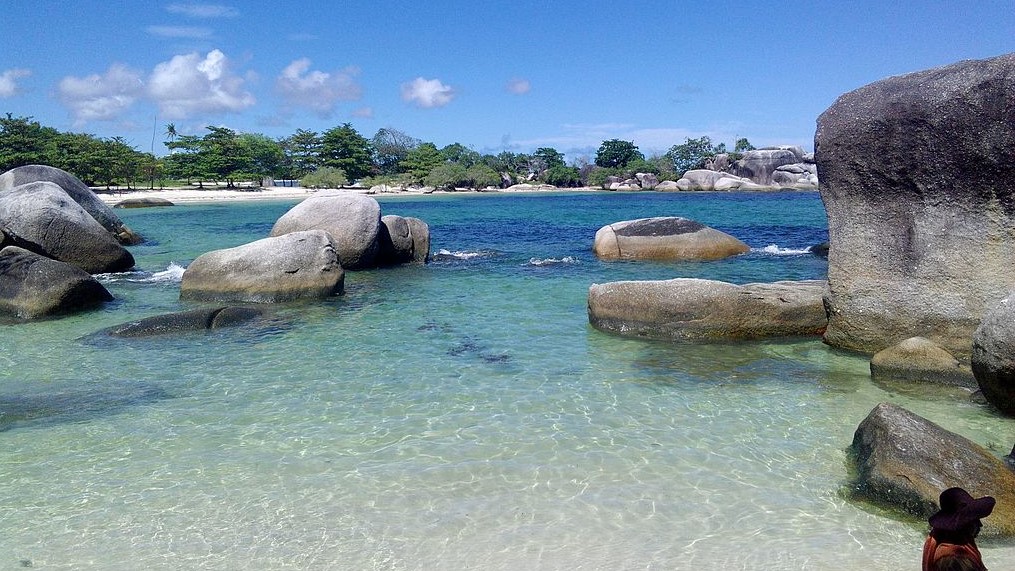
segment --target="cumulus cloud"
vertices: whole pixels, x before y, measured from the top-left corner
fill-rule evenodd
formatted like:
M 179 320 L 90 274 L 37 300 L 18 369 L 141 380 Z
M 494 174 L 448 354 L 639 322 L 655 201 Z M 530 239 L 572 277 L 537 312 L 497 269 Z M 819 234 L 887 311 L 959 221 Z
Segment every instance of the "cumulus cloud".
M 18 80 L 31 75 L 31 71 L 26 69 L 15 68 L 3 71 L 0 75 L 0 98 L 6 98 L 11 97 L 19 93 L 20 89 L 18 85 Z
M 239 16 L 239 11 L 232 7 L 223 5 L 195 3 L 174 3 L 166 7 L 167 11 L 193 18 L 229 18 Z
M 531 86 L 528 80 L 520 78 L 512 78 L 506 85 L 506 90 L 510 93 L 518 95 L 526 94 L 531 90 Z
M 359 72 L 358 68 L 349 67 L 334 73 L 329 73 L 310 69 L 311 61 L 305 57 L 294 61 L 285 68 L 276 80 L 276 90 L 288 105 L 310 109 L 322 117 L 330 116 L 337 102 L 342 101 L 358 100 L 362 95 L 362 89 L 355 79 Z
M 255 104 L 255 98 L 244 87 L 244 79 L 230 71 L 228 58 L 220 50 L 214 49 L 203 58 L 197 53 L 175 56 L 170 60 L 156 65 L 149 79 L 149 94 L 159 107 L 163 116 L 169 119 L 184 119 L 192 116 L 225 112 L 238 112 Z
M 58 97 L 63 104 L 68 107 L 75 119 L 75 124 L 79 125 L 94 120 L 114 120 L 130 107 L 143 92 L 143 85 L 140 73 L 120 64 L 114 64 L 103 74 L 94 74 L 83 77 L 65 77 L 58 83 Z
M 442 107 L 450 103 L 454 98 L 456 94 L 453 88 L 444 84 L 438 79 L 426 79 L 419 77 L 410 82 L 403 83 L 401 87 L 401 96 L 403 100 L 421 108 L 431 108 Z
M 148 33 L 154 36 L 172 38 L 204 39 L 212 36 L 213 32 L 211 29 L 202 27 L 176 26 L 153 26 L 147 28 Z

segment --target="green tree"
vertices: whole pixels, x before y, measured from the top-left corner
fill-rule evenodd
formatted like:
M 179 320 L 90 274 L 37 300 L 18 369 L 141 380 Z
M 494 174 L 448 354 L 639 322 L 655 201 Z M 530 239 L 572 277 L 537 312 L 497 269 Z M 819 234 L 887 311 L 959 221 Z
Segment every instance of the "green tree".
M 321 167 L 315 171 L 304 176 L 300 181 L 300 186 L 307 188 L 340 188 L 348 183 L 348 179 L 342 169 L 331 167 Z
M 208 126 L 209 132 L 201 140 L 200 146 L 201 150 L 199 164 L 203 174 L 210 177 L 214 180 L 226 180 L 228 188 L 233 188 L 237 179 L 249 176 L 253 166 L 252 159 L 235 131 L 224 127 Z
M 466 169 L 465 178 L 466 187 L 478 190 L 490 187 L 495 187 L 499 185 L 501 181 L 500 175 L 490 167 L 484 164 L 474 164 Z
M 564 155 L 555 149 L 547 147 L 541 147 L 536 150 L 532 156 L 540 172 L 558 167 L 566 167 Z
M 467 169 L 472 166 L 479 163 L 481 159 L 481 155 L 477 152 L 459 143 L 454 143 L 445 147 L 440 151 L 447 162 L 457 164 Z
M 616 139 L 612 139 L 603 142 L 597 151 L 595 159 L 595 164 L 600 167 L 607 168 L 622 168 L 635 159 L 644 159 L 643 154 L 639 151 L 637 146 L 632 142 Z
M 285 174 L 286 158 L 283 146 L 280 142 L 261 134 L 244 133 L 239 135 L 239 143 L 242 150 L 250 157 L 250 173 L 256 177 L 255 183 L 266 177 L 277 178 Z
M 578 168 L 561 165 L 550 167 L 543 175 L 543 180 L 548 184 L 561 188 L 576 187 L 581 185 L 580 173 Z
M 298 129 L 293 135 L 283 140 L 282 145 L 290 171 L 289 177 L 298 179 L 313 171 L 320 166 L 322 141 L 317 132 Z
M 421 141 L 395 129 L 387 128 L 380 128 L 370 141 L 374 152 L 374 162 L 379 173 L 383 175 L 392 175 L 401 172 L 400 164 L 405 160 L 409 152 L 419 146 Z
M 751 144 L 747 138 L 738 138 L 734 145 L 732 160 L 738 160 L 742 158 L 743 154 L 749 151 L 755 150 L 755 146 Z
M 348 122 L 323 132 L 321 140 L 321 165 L 342 169 L 347 176 L 354 181 L 363 178 L 373 173 L 373 149 L 369 140 L 360 135 Z
M 56 142 L 59 132 L 49 127 L 44 127 L 30 117 L 14 117 L 8 112 L 5 118 L 0 118 L 0 173 L 16 167 L 33 164 L 43 164 L 52 165 L 56 154 Z
M 467 169 L 456 163 L 444 163 L 436 166 L 424 177 L 423 181 L 425 185 L 433 187 L 437 189 L 454 190 L 459 187 L 468 186 L 467 180 Z
M 424 183 L 426 178 L 434 168 L 445 163 L 445 158 L 433 143 L 426 142 L 409 151 L 406 157 L 400 164 L 400 168 L 411 176 L 413 181 L 419 183 Z
M 202 150 L 200 138 L 194 135 L 182 135 L 171 141 L 167 141 L 166 146 L 171 152 L 164 160 L 167 175 L 173 178 L 186 180 L 189 185 L 193 179 L 198 179 L 199 186 L 203 186 L 201 182 L 201 167 L 200 163 Z
M 706 161 L 717 154 L 725 151 L 725 145 L 721 143 L 719 147 L 714 146 L 711 140 L 707 135 L 696 139 L 686 138 L 684 143 L 672 146 L 666 154 L 672 163 L 675 173 L 682 174 L 689 170 L 704 168 Z

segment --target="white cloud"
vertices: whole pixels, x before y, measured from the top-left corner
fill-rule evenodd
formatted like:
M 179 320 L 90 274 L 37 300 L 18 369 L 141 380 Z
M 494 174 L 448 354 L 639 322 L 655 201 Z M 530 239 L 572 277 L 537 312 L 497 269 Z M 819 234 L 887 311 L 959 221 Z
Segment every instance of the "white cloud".
M 509 80 L 505 87 L 507 91 L 513 94 L 520 95 L 527 94 L 531 89 L 531 85 L 528 80 L 520 78 L 514 78 Z
M 112 64 L 105 74 L 94 74 L 81 78 L 69 76 L 62 79 L 58 86 L 58 95 L 61 102 L 68 107 L 74 116 L 76 126 L 94 120 L 115 120 L 134 103 L 138 96 L 144 92 L 140 73 L 120 64 Z
M 213 33 L 211 29 L 202 27 L 174 26 L 149 26 L 146 31 L 152 35 L 161 37 L 176 38 L 202 39 L 210 37 Z
M 329 117 L 338 101 L 358 100 L 362 95 L 362 87 L 354 80 L 360 71 L 354 67 L 349 67 L 332 74 L 310 69 L 311 61 L 305 57 L 294 61 L 285 68 L 276 80 L 276 90 L 289 105 L 307 108 L 324 117 Z
M 245 80 L 230 71 L 227 57 L 220 50 L 214 49 L 203 58 L 197 53 L 175 56 L 170 60 L 156 65 L 149 79 L 149 94 L 158 105 L 163 116 L 169 119 L 182 119 L 197 115 L 225 112 L 237 112 L 255 104 L 255 97 L 243 88 Z
M 452 101 L 456 94 L 453 88 L 444 84 L 438 79 L 426 79 L 419 77 L 410 82 L 403 83 L 401 87 L 401 96 L 404 101 L 409 102 L 420 108 L 430 108 L 443 107 Z
M 174 3 L 166 7 L 167 11 L 193 18 L 229 18 L 239 16 L 239 11 L 232 7 L 223 5 L 194 3 Z
M 352 115 L 353 117 L 362 118 L 372 118 L 374 115 L 373 107 L 365 106 L 353 110 Z
M 17 80 L 31 75 L 31 71 L 26 69 L 15 68 L 3 71 L 0 75 L 0 98 L 6 98 L 14 96 L 20 92 Z

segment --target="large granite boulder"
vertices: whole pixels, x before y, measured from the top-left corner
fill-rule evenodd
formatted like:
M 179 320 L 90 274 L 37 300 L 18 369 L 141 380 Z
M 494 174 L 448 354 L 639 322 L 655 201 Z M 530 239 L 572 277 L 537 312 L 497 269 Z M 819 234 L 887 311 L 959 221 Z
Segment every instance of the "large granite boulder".
M 33 319 L 75 312 L 92 308 L 113 299 L 108 290 L 86 272 L 72 265 L 45 257 L 16 246 L 9 246 L 0 250 L 0 314 L 19 319 Z
M 264 317 L 264 309 L 242 306 L 220 306 L 158 315 L 122 324 L 110 328 L 105 331 L 108 336 L 126 338 L 143 338 L 239 326 Z
M 267 303 L 322 299 L 343 293 L 344 275 L 329 234 L 321 229 L 289 233 L 281 236 L 262 239 L 237 247 L 204 253 L 189 264 L 182 276 L 180 298 L 186 300 L 232 302 Z
M 27 165 L 12 169 L 0 175 L 0 192 L 28 183 L 40 181 L 52 182 L 58 186 L 122 244 L 127 245 L 137 244 L 143 241 L 142 237 L 131 230 L 91 189 L 75 176 L 58 168 L 42 165 Z
M 969 359 L 972 335 L 984 313 L 1015 287 L 1015 172 L 1011 151 L 1015 129 L 1015 53 L 987 60 L 966 61 L 943 67 L 882 80 L 843 95 L 819 117 L 815 139 L 815 155 L 829 227 L 829 326 L 824 340 L 834 346 L 872 354 L 907 337 L 922 336 L 939 343 L 961 360 Z
M 141 208 L 164 207 L 174 206 L 174 203 L 168 199 L 156 197 L 145 197 L 141 198 L 128 198 L 115 203 L 111 208 L 118 209 L 130 209 Z
M 379 250 L 378 237 L 381 225 L 381 212 L 379 204 L 374 198 L 359 194 L 333 193 L 316 195 L 299 203 L 277 220 L 269 235 L 274 237 L 297 231 L 318 229 L 327 231 L 331 236 L 342 267 L 349 270 L 374 268 Z
M 745 152 L 742 157 L 736 161 L 733 173 L 742 178 L 747 178 L 760 185 L 775 186 L 782 184 L 794 184 L 798 177 L 794 177 L 792 180 L 778 179 L 777 174 L 779 167 L 802 162 L 803 158 L 803 150 L 798 147 L 782 147 L 778 148 L 757 149 Z
M 826 285 L 823 281 L 778 282 L 737 285 L 719 281 L 685 278 L 663 281 L 627 281 L 591 285 L 588 296 L 588 314 L 590 323 L 599 330 L 626 335 L 662 339 L 689 340 L 743 340 L 791 336 L 820 336 L 825 329 L 826 320 L 822 299 Z
M 749 182 L 733 174 L 705 169 L 694 169 L 685 172 L 675 183 L 680 190 L 687 191 L 735 190 L 740 188 L 744 183 Z
M 55 183 L 40 181 L 20 185 L 0 193 L 0 227 L 12 243 L 45 256 L 74 265 L 89 273 L 100 273 L 124 271 L 134 266 L 133 256 L 102 226 Z
M 1015 415 L 1015 293 L 1005 299 L 985 315 L 973 335 L 971 365 L 976 380 L 986 400 L 1007 415 Z
M 656 217 L 618 222 L 600 228 L 595 235 L 593 249 L 597 257 L 604 260 L 636 259 L 643 260 L 682 261 L 716 260 L 748 252 L 750 248 L 746 244 L 730 235 L 688 219 L 679 217 Z
M 381 218 L 382 225 L 378 238 L 379 249 L 377 260 L 378 266 L 387 266 L 407 263 L 426 264 L 429 259 L 430 238 L 428 225 L 423 221 L 417 218 L 394 215 L 386 215 Z
M 870 369 L 873 380 L 923 382 L 956 385 L 970 387 L 975 386 L 973 375 L 969 368 L 960 362 L 950 353 L 939 345 L 923 337 L 913 337 L 880 351 L 873 356 L 870 362 Z
M 876 406 L 856 430 L 850 450 L 857 472 L 853 490 L 857 497 L 883 506 L 900 510 L 922 518 L 928 517 L 939 509 L 937 503 L 941 492 L 949 487 L 960 486 L 975 496 L 991 495 L 998 501 L 991 516 L 983 520 L 983 537 L 1015 537 L 1015 473 L 997 456 L 977 444 L 907 410 L 889 403 L 882 403 Z

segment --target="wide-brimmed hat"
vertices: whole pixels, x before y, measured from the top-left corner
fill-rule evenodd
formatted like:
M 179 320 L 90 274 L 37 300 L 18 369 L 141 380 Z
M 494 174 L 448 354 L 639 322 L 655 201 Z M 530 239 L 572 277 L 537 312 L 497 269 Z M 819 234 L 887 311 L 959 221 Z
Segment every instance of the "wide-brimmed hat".
M 972 523 L 990 515 L 995 505 L 995 498 L 988 496 L 973 498 L 965 489 L 954 487 L 943 491 L 940 496 L 940 510 L 929 518 L 929 524 L 936 529 L 951 531 L 957 531 Z

